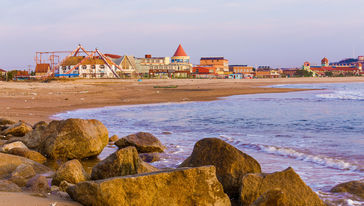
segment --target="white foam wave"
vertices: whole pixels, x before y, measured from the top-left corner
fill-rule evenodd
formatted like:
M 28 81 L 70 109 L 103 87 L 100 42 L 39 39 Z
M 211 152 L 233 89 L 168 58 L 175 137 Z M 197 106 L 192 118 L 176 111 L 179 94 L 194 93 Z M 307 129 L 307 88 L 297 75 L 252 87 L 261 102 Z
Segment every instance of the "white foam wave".
M 357 166 L 345 161 L 329 157 L 326 157 L 322 155 L 316 155 L 304 153 L 291 148 L 287 148 L 268 145 L 258 144 L 246 144 L 240 141 L 228 136 L 223 135 L 219 137 L 229 143 L 235 146 L 247 148 L 265 152 L 270 154 L 282 156 L 295 159 L 320 165 L 326 167 L 338 169 L 343 170 L 360 171 L 360 168 Z
M 337 91 L 333 93 L 323 94 L 321 94 L 315 95 L 320 98 L 331 99 L 349 100 L 364 100 L 364 92 L 362 91 Z
M 328 167 L 333 168 L 345 170 L 356 170 L 359 168 L 358 167 L 342 160 L 334 159 L 335 158 L 326 157 L 319 155 L 313 155 L 300 152 L 290 148 L 283 148 L 274 146 L 260 145 L 256 145 L 263 151 L 272 154 L 289 157 L 308 162 L 316 163 L 317 164 Z

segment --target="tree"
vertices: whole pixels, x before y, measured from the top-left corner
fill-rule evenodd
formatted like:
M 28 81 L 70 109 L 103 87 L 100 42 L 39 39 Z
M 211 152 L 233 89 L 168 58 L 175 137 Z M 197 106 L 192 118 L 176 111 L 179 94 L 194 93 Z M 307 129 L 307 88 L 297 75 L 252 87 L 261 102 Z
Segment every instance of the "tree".
M 313 76 L 313 72 L 310 72 L 306 70 L 302 69 L 301 70 L 297 70 L 295 74 L 295 76 L 300 77 L 312 77 Z
M 325 76 L 329 77 L 333 77 L 333 72 L 331 71 L 326 71 L 325 74 Z

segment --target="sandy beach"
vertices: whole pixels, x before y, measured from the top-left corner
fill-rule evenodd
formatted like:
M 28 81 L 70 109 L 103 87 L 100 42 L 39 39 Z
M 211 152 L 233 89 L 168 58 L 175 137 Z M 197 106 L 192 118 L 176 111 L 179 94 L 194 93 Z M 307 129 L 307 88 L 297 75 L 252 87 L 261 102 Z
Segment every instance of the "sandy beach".
M 42 120 L 51 121 L 50 116 L 57 113 L 67 111 L 83 108 L 90 108 L 117 105 L 125 105 L 170 102 L 195 101 L 208 101 L 227 96 L 236 95 L 260 93 L 275 93 L 297 91 L 302 89 L 272 88 L 266 88 L 261 86 L 281 84 L 298 84 L 352 82 L 364 82 L 364 77 L 344 78 L 303 78 L 279 79 L 226 80 L 180 79 L 166 80 L 143 80 L 139 82 L 135 80 L 83 80 L 53 81 L 49 83 L 33 82 L 0 82 L 0 117 L 8 118 L 16 121 L 23 120 L 33 124 Z M 54 196 L 47 198 L 36 197 L 26 193 L 8 193 L 0 192 L 0 205 L 23 205 L 26 201 L 28 205 L 49 205 L 55 202 L 59 205 L 79 205 L 78 203 L 61 199 Z M 164 88 L 162 87 L 174 86 L 171 88 Z
M 42 120 L 50 121 L 50 116 L 57 113 L 67 111 L 83 108 L 90 108 L 107 106 L 122 105 L 143 104 L 169 102 L 196 101 L 208 101 L 227 96 L 236 95 L 260 93 L 274 93 L 296 91 L 300 89 L 274 88 L 261 88 L 265 86 L 279 84 L 299 84 L 322 83 L 347 82 L 364 82 L 364 77 L 346 77 L 344 78 L 298 78 L 276 79 L 256 79 L 236 80 L 226 79 L 222 80 L 216 79 L 173 79 L 167 80 L 149 79 L 139 82 L 136 80 L 109 80 L 105 79 L 91 80 L 83 80 L 53 81 L 49 83 L 33 82 L 0 82 L 0 105 L 1 117 L 9 118 L 16 121 L 23 120 L 31 123 L 35 123 Z M 165 87 L 167 86 L 178 86 L 175 88 L 154 88 L 157 87 Z

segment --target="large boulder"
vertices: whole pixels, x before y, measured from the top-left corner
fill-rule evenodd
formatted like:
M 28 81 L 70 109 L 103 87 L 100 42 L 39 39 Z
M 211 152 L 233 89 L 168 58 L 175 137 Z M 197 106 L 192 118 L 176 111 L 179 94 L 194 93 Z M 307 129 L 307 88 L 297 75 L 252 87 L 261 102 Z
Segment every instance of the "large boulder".
M 67 181 L 67 182 L 75 184 L 80 182 L 85 181 L 88 179 L 88 175 L 79 161 L 75 159 L 76 160 L 71 160 L 61 165 L 56 172 L 54 178 L 53 176 L 52 185 L 57 185 L 57 186 L 63 181 Z
M 8 154 L 0 153 L 0 179 L 2 178 L 9 177 L 14 170 L 20 165 L 23 164 L 32 166 L 32 167 L 37 174 L 50 173 L 51 171 L 49 168 L 43 165 L 29 159 L 22 157 Z
M 13 183 L 7 180 L 0 180 L 0 191 L 5 192 L 20 192 L 22 191 L 20 187 Z
M 12 135 L 18 137 L 22 137 L 26 135 L 28 133 L 32 131 L 32 127 L 25 123 L 20 121 L 20 122 L 9 127 L 3 131 L 2 130 L 2 135 Z
M 324 206 L 324 204 L 315 192 L 303 182 L 299 175 L 291 168 L 287 168 L 287 169 L 280 172 L 276 172 L 271 174 L 246 174 L 242 180 L 242 184 L 240 194 L 240 200 L 243 205 L 250 205 L 258 199 L 263 194 L 275 189 L 279 189 L 283 192 L 285 196 L 283 205 L 292 205 L 309 206 L 313 205 L 318 206 Z M 272 194 L 267 194 L 264 196 L 272 196 Z M 277 195 L 277 192 L 272 193 Z
M 26 148 L 14 148 L 10 150 L 9 149 L 8 153 L 11 154 L 24 157 L 32 160 L 42 164 L 46 162 L 47 160 L 43 155 L 38 152 L 31 150 L 30 150 Z
M 21 187 L 25 186 L 28 180 L 29 179 L 36 175 L 36 173 L 31 165 L 24 164 L 20 164 L 11 174 L 11 176 L 9 180 Z
M 149 133 L 142 132 L 138 132 L 140 133 L 132 134 L 122 138 L 115 142 L 115 145 L 119 147 L 120 148 L 124 148 L 129 146 L 133 146 L 136 147 L 137 151 L 140 153 L 150 153 L 157 152 L 161 153 L 164 152 L 165 148 L 157 138 L 153 135 Z
M 216 168 L 216 172 L 218 180 L 223 184 L 224 190 L 229 196 L 233 198 L 238 197 L 241 184 L 241 180 L 245 174 L 250 173 L 260 173 L 261 169 L 260 165 L 255 159 L 248 155 L 242 152 L 231 145 L 218 138 L 206 138 L 197 142 L 194 147 L 193 151 L 190 157 L 189 157 L 178 167 L 195 167 L 207 165 L 214 165 Z
M 331 192 L 336 193 L 347 193 L 358 196 L 364 200 L 364 180 L 360 180 L 362 181 L 353 181 L 342 183 L 337 185 L 331 189 Z
M 19 141 L 15 141 L 17 142 L 8 143 L 3 145 L 2 147 L 2 151 L 4 152 L 8 152 L 13 149 L 18 148 L 28 149 L 26 145 L 23 142 Z
M 222 206 L 231 204 L 229 198 L 224 192 L 220 182 L 216 178 L 215 168 L 212 166 L 207 166 L 196 168 L 183 168 L 172 170 L 112 178 L 103 180 L 82 182 L 74 186 L 69 187 L 67 191 L 71 198 L 85 205 L 101 206 L 106 205 L 112 206 L 123 205 L 142 205 L 146 206 L 153 205 L 166 206 L 189 205 L 209 205 Z
M 104 179 L 112 177 L 130 175 L 145 173 L 156 171 L 158 170 L 144 162 L 139 158 L 138 153 L 135 147 L 128 147 L 119 150 L 114 153 L 110 155 L 105 159 L 101 161 L 95 166 L 93 167 L 91 175 L 91 179 L 95 180 L 100 179 Z
M 57 121 L 52 121 L 43 131 L 40 138 L 42 142 L 38 150 L 44 155 L 53 159 L 81 159 L 89 157 L 96 156 L 101 153 L 103 149 L 108 143 L 108 133 L 107 129 L 100 121 L 96 120 L 69 119 L 65 120 Z

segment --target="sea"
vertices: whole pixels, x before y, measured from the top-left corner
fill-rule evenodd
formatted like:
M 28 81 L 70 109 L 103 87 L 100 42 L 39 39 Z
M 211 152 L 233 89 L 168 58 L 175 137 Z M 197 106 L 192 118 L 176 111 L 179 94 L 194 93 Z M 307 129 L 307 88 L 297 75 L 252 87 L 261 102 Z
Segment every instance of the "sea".
M 54 115 L 53 119 L 79 118 L 100 120 L 108 129 L 110 136 L 115 134 L 121 137 L 141 131 L 151 133 L 160 139 L 167 149 L 161 160 L 152 164 L 159 168 L 174 168 L 190 155 L 196 142 L 202 138 L 211 137 L 220 138 L 256 159 L 261 164 L 263 173 L 279 171 L 292 167 L 301 177 L 322 199 L 335 205 L 364 205 L 364 202 L 348 194 L 333 194 L 329 192 L 333 186 L 348 181 L 364 179 L 364 83 L 331 83 L 323 84 L 274 85 L 270 87 L 283 88 L 302 88 L 311 90 L 297 92 L 239 95 L 221 98 L 215 101 L 199 102 L 167 103 L 108 107 L 70 111 Z M 108 146 L 98 158 L 102 159 L 117 150 L 116 146 Z

